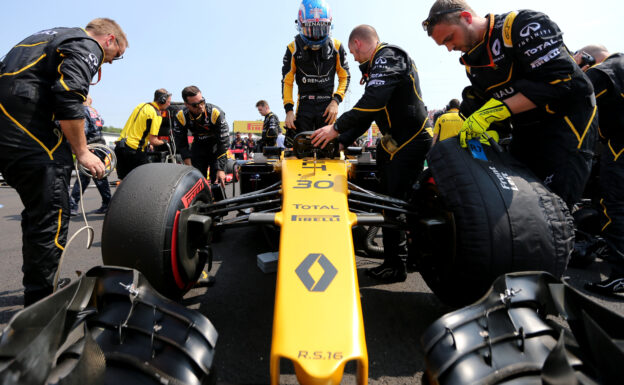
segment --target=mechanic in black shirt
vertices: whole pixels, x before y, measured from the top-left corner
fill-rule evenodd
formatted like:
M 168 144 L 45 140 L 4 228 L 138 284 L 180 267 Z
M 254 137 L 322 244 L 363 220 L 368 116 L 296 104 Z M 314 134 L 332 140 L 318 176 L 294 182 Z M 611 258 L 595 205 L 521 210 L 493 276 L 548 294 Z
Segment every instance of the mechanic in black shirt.
M 72 150 L 79 162 L 95 176 L 100 178 L 104 175 L 105 167 L 101 160 L 88 149 L 84 132 L 84 102 L 88 94 L 91 80 L 101 69 L 102 63 L 120 59 L 128 46 L 126 36 L 117 23 L 110 19 L 99 18 L 91 21 L 85 28 L 53 28 L 35 33 L 13 47 L 0 62 L 0 170 L 8 184 L 16 189 L 25 207 L 22 213 L 24 303 L 26 307 L 53 292 L 53 282 L 60 256 L 66 243 L 70 214 L 69 195 L 68 191 L 72 166 Z M 55 119 L 60 123 L 60 130 L 55 125 Z
M 514 11 L 504 14 L 479 17 L 464 0 L 437 0 L 431 8 L 428 18 L 421 24 L 437 44 L 446 46 L 449 51 L 454 50 L 463 52 L 460 62 L 465 68 L 475 94 L 483 97 L 480 108 L 467 118 L 460 133 L 460 141 L 464 147 L 466 138 L 481 137 L 492 123 L 511 119 L 513 134 L 510 149 L 511 153 L 530 168 L 550 189 L 561 197 L 570 207 L 579 200 L 589 176 L 598 120 L 592 85 L 574 61 L 563 43 L 562 34 L 557 25 L 544 14 L 529 10 Z
M 574 57 L 578 64 L 582 66 L 594 87 L 599 113 L 599 134 L 601 139 L 605 144 L 600 161 L 600 187 L 601 203 L 603 207 L 604 223 L 602 234 L 607 244 L 608 251 L 605 256 L 612 265 L 612 270 L 608 279 L 602 282 L 590 283 L 586 285 L 587 289 L 604 294 L 624 293 L 624 155 L 624 98 L 624 53 L 610 54 L 604 46 L 590 45 L 579 50 Z M 587 60 L 595 62 L 594 67 L 583 62 Z
M 335 124 L 318 129 L 312 136 L 312 144 L 323 147 L 336 136 L 342 146 L 349 146 L 370 127 L 374 120 L 379 127 L 380 131 L 384 136 L 377 147 L 377 165 L 383 191 L 386 195 L 406 200 L 408 192 L 423 168 L 425 156 L 431 145 L 431 135 L 426 128 L 429 120 L 420 89 L 418 75 L 414 62 L 405 51 L 398 47 L 379 42 L 379 38 L 374 28 L 368 25 L 360 25 L 351 32 L 349 39 L 349 49 L 360 66 L 366 86 L 364 94 L 352 109 L 339 117 Z M 370 276 L 386 282 L 397 282 L 406 280 L 406 268 L 399 255 L 399 245 L 400 231 L 384 228 L 383 232 L 384 260 L 383 264 L 368 271 Z
M 174 131 L 176 146 L 185 164 L 195 166 L 205 177 L 210 166 L 210 182 L 225 185 L 225 168 L 227 160 L 227 150 L 229 146 L 229 127 L 226 121 L 224 112 L 217 106 L 206 102 L 197 86 L 187 86 L 182 91 L 182 97 L 186 107 L 176 115 L 176 123 L 174 127 Z M 189 132 L 193 135 L 193 143 L 190 150 L 187 137 Z
M 262 148 L 265 146 L 276 146 L 276 142 L 278 135 L 281 131 L 281 129 L 278 117 L 272 112 L 267 101 L 263 100 L 259 100 L 256 104 L 258 111 L 265 119 L 264 120 L 260 147 Z
M 246 144 L 241 137 L 241 133 L 237 132 L 234 139 L 231 144 L 230 149 L 235 150 L 240 150 L 240 152 L 234 153 L 235 158 L 238 159 L 244 159 L 244 154 L 246 151 Z
M 100 214 L 106 214 L 111 198 L 109 182 L 107 176 L 101 179 L 93 178 L 82 173 L 78 173 L 77 178 L 72 189 L 70 197 L 70 204 L 71 216 L 78 215 L 78 206 L 82 195 L 86 190 L 92 178 L 102 198 L 102 205 L 93 213 Z M 87 99 L 84 103 L 85 123 L 85 133 L 87 144 L 97 144 L 106 145 L 101 130 L 103 125 L 103 121 L 97 110 L 91 106 L 92 102 L 92 98 L 87 94 Z M 100 151 L 95 154 L 104 162 L 107 156 Z
M 282 95 L 286 116 L 285 120 L 286 134 L 286 146 L 291 147 L 294 134 L 304 131 L 310 131 L 334 122 L 338 113 L 338 104 L 342 102 L 348 87 L 350 78 L 345 49 L 339 40 L 331 38 L 332 18 L 330 7 L 325 0 L 303 0 L 300 7 L 297 22 L 299 33 L 287 47 L 283 60 L 282 75 Z M 294 112 L 293 85 L 296 80 L 298 90 L 298 101 L 296 116 Z M 334 79 L 337 74 L 339 81 L 338 88 L 334 92 Z

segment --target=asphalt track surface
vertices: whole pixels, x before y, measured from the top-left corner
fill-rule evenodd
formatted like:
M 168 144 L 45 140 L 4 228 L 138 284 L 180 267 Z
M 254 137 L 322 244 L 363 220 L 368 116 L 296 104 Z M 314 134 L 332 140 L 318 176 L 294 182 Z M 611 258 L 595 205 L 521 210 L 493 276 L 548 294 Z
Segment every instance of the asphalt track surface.
M 250 227 L 227 230 L 221 241 L 213 245 L 215 258 L 212 273 L 216 278 L 215 286 L 192 289 L 181 302 L 187 307 L 198 311 L 209 318 L 219 332 L 219 339 L 216 346 L 215 365 L 219 384 L 269 384 L 269 360 L 276 274 L 263 274 L 257 266 L 256 254 L 272 251 L 260 229 Z M 431 292 L 417 272 L 411 272 L 405 282 L 387 285 L 375 283 L 364 274 L 364 269 L 377 265 L 379 260 L 357 256 L 357 264 L 369 362 L 369 384 L 420 384 L 424 369 L 424 360 L 420 337 L 429 324 L 453 309 L 441 303 Z M 15 190 L 9 187 L 0 187 L 0 252 L 2 267 L 0 271 L 0 327 L 4 327 L 15 313 L 22 309 L 23 294 L 21 266 L 21 241 L 20 214 L 23 207 Z M 83 199 L 88 222 L 94 228 L 95 238 L 91 249 L 85 249 L 86 235 L 82 232 L 68 248 L 61 270 L 61 277 L 76 278 L 76 271 L 86 272 L 92 267 L 102 264 L 100 248 L 101 232 L 104 216 L 92 213 L 102 203 L 96 188 L 88 188 Z M 598 260 L 585 270 L 571 269 L 566 273 L 571 284 L 581 290 L 584 282 L 599 279 L 609 272 L 608 266 Z M 296 384 L 293 366 L 286 361 L 282 361 L 281 384 Z M 624 300 L 592 296 L 597 301 L 624 315 Z M 344 384 L 355 384 L 355 365 L 348 364 L 343 381 Z M 71 218 L 70 237 L 84 225 L 82 215 Z M 227 187 L 228 194 L 232 191 L 232 186 Z

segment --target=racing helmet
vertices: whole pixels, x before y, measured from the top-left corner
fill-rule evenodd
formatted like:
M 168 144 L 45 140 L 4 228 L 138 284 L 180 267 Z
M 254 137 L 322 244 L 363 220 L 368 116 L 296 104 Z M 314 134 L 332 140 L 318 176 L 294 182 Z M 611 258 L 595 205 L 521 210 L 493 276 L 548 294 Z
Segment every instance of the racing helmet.
M 331 9 L 325 0 L 303 0 L 300 6 L 297 21 L 297 28 L 301 37 L 306 45 L 314 49 L 320 48 L 325 42 L 330 35 L 332 27 L 332 20 Z

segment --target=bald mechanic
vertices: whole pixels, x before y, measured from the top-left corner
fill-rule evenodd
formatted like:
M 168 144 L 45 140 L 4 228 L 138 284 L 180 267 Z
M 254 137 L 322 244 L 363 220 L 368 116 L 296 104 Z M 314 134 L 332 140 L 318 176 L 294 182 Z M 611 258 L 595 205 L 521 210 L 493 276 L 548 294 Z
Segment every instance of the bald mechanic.
M 589 177 L 598 121 L 596 104 L 592 85 L 574 61 L 564 44 L 559 27 L 543 13 L 527 10 L 515 11 L 498 15 L 489 14 L 482 18 L 463 0 L 437 0 L 432 6 L 428 17 L 422 24 L 423 28 L 435 42 L 451 51 L 462 51 L 460 62 L 464 67 L 476 95 L 481 95 L 480 108 L 467 118 L 460 133 L 460 141 L 464 147 L 467 138 L 480 138 L 493 122 L 512 120 L 513 136 L 510 147 L 511 154 L 529 167 L 550 189 L 561 197 L 570 207 L 578 201 Z
M 70 216 L 69 185 L 74 153 L 78 162 L 100 179 L 104 174 L 105 167 L 101 160 L 88 149 L 84 131 L 84 108 L 82 103 L 86 100 L 92 78 L 100 72 L 102 63 L 121 59 L 128 45 L 125 34 L 117 23 L 109 18 L 93 19 L 85 28 L 52 28 L 35 33 L 14 46 L 0 62 L 0 171 L 9 185 L 16 189 L 24 205 L 22 216 L 24 305 L 27 306 L 52 293 L 54 276 L 57 270 L 60 256 L 66 243 Z M 56 128 L 54 120 L 60 121 L 60 129 Z
M 360 63 L 365 89 L 364 94 L 352 109 L 339 117 L 335 124 L 329 125 L 316 130 L 312 136 L 312 144 L 323 147 L 330 141 L 337 137 L 342 147 L 347 146 L 364 133 L 375 120 L 383 136 L 377 147 L 377 157 L 376 161 L 381 183 L 382 192 L 395 198 L 406 199 L 408 192 L 423 168 L 425 156 L 431 145 L 431 136 L 427 130 L 428 116 L 421 95 L 417 70 L 413 61 L 406 52 L 397 46 L 381 43 L 375 29 L 368 25 L 360 25 L 351 32 L 348 46 L 356 61 Z M 400 232 L 394 229 L 383 228 L 384 262 L 379 266 L 368 270 L 367 275 L 384 282 L 399 282 L 406 280 L 406 268 L 399 254 L 399 244 Z M 389 216 L 397 215 L 393 213 L 385 213 Z

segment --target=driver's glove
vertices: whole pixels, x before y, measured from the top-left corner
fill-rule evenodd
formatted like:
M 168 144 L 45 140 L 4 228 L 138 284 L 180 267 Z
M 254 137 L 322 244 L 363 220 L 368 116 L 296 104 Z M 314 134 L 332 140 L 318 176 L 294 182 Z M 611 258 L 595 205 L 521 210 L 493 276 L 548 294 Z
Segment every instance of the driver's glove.
M 477 138 L 481 138 L 490 125 L 495 122 L 504 120 L 510 117 L 512 115 L 504 102 L 492 98 L 484 104 L 481 108 L 476 111 L 465 120 L 459 135 L 460 141 L 460 145 L 465 148 L 467 139 Z

